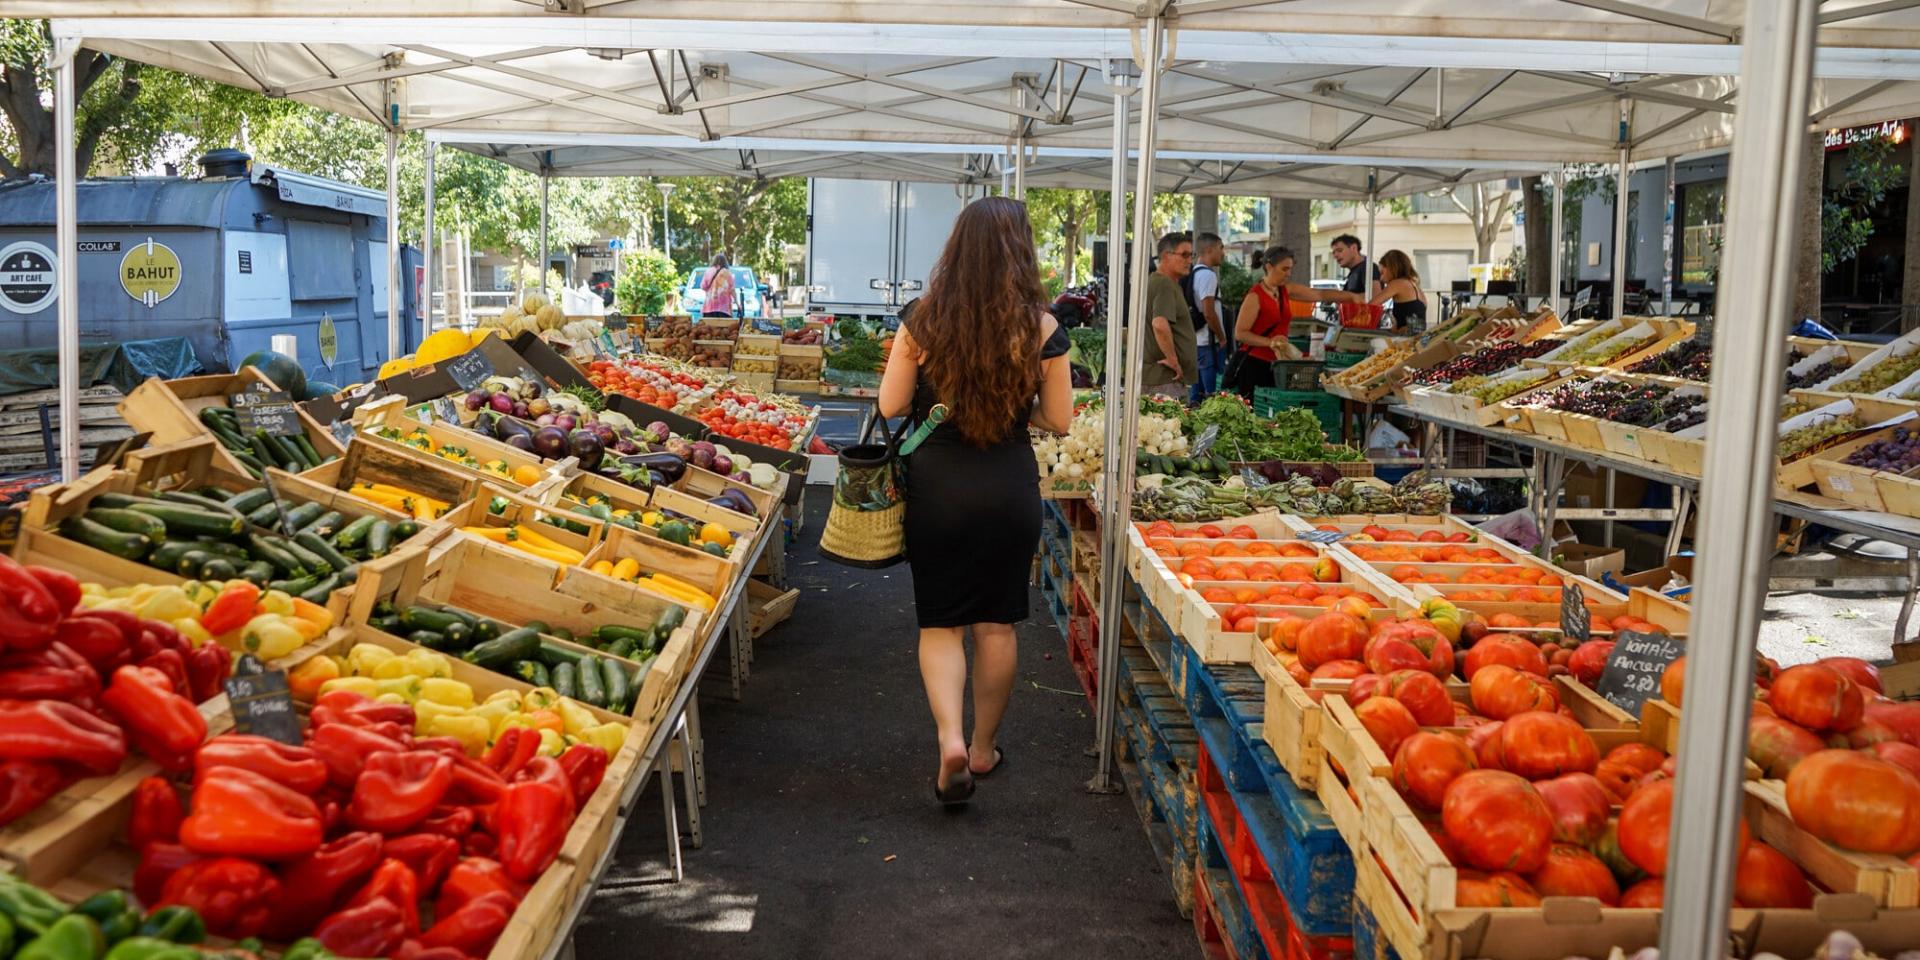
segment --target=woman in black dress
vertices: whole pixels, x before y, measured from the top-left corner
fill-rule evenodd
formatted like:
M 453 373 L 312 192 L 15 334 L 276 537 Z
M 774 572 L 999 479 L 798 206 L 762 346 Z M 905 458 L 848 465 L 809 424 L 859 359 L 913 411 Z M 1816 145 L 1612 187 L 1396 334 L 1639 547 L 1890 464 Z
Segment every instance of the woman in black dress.
M 973 791 L 973 778 L 995 771 L 1005 755 L 995 740 L 1014 683 L 1017 661 L 1014 624 L 1028 617 L 1028 569 L 1040 531 L 1038 471 L 1026 428 L 1065 432 L 1071 419 L 1069 339 L 1047 310 L 1025 206 L 1007 198 L 986 198 L 964 208 L 921 297 L 897 334 L 877 400 L 880 414 L 924 419 L 936 403 L 947 405 L 949 415 L 907 459 L 905 539 L 916 599 L 921 670 L 937 729 L 940 763 L 933 787 L 942 803 L 963 804 Z M 973 736 L 963 734 L 967 666 L 963 636 L 971 627 L 975 646 Z

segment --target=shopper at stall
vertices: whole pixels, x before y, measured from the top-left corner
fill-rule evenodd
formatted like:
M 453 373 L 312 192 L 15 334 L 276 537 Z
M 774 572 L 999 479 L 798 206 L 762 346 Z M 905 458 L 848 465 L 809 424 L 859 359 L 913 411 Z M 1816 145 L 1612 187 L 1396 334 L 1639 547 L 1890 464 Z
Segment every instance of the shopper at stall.
M 879 413 L 925 420 L 938 403 L 949 413 L 906 460 L 905 543 L 911 567 L 919 633 L 919 662 L 937 732 L 940 762 L 932 787 L 943 804 L 964 804 L 974 791 L 974 777 L 994 773 L 1005 760 L 996 738 L 1015 680 L 1017 649 L 1013 625 L 1028 617 L 1028 569 L 1042 520 L 1028 425 L 1064 434 L 1072 417 L 1068 336 L 1048 312 L 1025 206 L 1008 198 L 986 198 L 964 208 L 910 318 L 902 321 L 879 391 Z M 963 733 L 967 662 L 963 638 L 970 627 L 974 643 L 974 728 L 970 739 Z
M 1347 271 L 1342 288 L 1351 293 L 1367 295 L 1376 290 L 1380 281 L 1380 270 L 1363 253 L 1360 239 L 1350 234 L 1342 234 L 1331 241 L 1330 249 L 1334 260 L 1339 266 Z
M 1272 387 L 1274 383 L 1272 365 L 1282 359 L 1299 359 L 1302 353 L 1287 340 L 1291 319 L 1291 301 L 1362 303 L 1361 295 L 1341 290 L 1323 290 L 1290 281 L 1295 260 L 1293 252 L 1284 246 L 1268 247 L 1263 255 L 1264 273 L 1241 301 L 1235 326 L 1236 352 L 1226 365 L 1222 387 L 1251 400 L 1255 389 Z
M 1379 264 L 1381 284 L 1370 302 L 1374 304 L 1392 303 L 1394 323 L 1397 328 L 1417 332 L 1424 330 L 1427 306 L 1424 293 L 1419 284 L 1419 276 L 1407 254 L 1395 248 L 1383 255 Z
M 735 286 L 728 259 L 725 255 L 715 255 L 701 285 L 704 295 L 703 317 L 732 317 L 735 294 Z
M 1196 405 L 1217 387 L 1221 361 L 1228 347 L 1218 301 L 1219 267 L 1224 260 L 1224 244 L 1217 234 L 1204 232 L 1196 235 L 1194 242 L 1195 263 L 1181 286 L 1188 301 L 1196 338 L 1196 369 L 1189 402 Z
M 1157 245 L 1155 271 L 1148 277 L 1146 315 L 1150 318 L 1149 333 L 1143 354 L 1142 386 L 1148 393 L 1186 401 L 1190 384 L 1197 382 L 1197 351 L 1195 334 L 1186 298 L 1180 287 L 1180 281 L 1190 271 L 1194 256 L 1194 246 L 1189 233 L 1175 232 L 1161 237 Z

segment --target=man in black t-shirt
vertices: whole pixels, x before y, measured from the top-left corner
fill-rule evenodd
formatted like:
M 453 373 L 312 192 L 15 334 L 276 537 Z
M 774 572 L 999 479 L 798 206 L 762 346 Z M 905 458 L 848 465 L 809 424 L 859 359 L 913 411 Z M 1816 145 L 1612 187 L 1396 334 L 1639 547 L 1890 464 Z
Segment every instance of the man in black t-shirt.
M 1342 288 L 1348 292 L 1362 294 L 1370 299 L 1377 293 L 1379 282 L 1379 269 L 1362 251 L 1361 240 L 1350 234 L 1342 234 L 1331 242 L 1332 257 L 1338 265 L 1347 271 Z

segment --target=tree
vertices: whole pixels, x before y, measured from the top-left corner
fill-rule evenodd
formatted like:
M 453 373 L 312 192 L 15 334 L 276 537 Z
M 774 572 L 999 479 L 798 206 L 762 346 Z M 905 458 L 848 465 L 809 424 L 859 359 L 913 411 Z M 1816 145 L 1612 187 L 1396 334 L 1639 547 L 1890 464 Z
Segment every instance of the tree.
M 1823 272 L 1829 272 L 1855 257 L 1875 231 L 1873 213 L 1905 175 L 1904 167 L 1895 157 L 1895 145 L 1889 137 L 1853 144 L 1848 148 L 1846 164 L 1840 182 L 1823 192 L 1821 210 L 1821 255 Z
M 1552 243 L 1547 180 L 1537 175 L 1521 179 L 1525 228 L 1523 290 L 1531 295 L 1550 294 L 1552 262 L 1549 253 Z
M 1476 248 L 1476 262 L 1485 263 L 1491 261 L 1493 244 L 1498 237 L 1501 227 L 1506 224 L 1511 209 L 1512 193 L 1502 182 L 1490 183 L 1480 182 L 1465 186 L 1457 186 L 1446 192 L 1446 196 L 1453 205 L 1466 215 L 1474 233 Z
M 1045 261 L 1058 241 L 1059 261 L 1064 263 L 1064 286 L 1073 286 L 1079 283 L 1077 264 L 1086 232 L 1095 225 L 1105 207 L 1106 193 L 1087 190 L 1051 188 L 1030 188 L 1025 196 L 1036 249 Z

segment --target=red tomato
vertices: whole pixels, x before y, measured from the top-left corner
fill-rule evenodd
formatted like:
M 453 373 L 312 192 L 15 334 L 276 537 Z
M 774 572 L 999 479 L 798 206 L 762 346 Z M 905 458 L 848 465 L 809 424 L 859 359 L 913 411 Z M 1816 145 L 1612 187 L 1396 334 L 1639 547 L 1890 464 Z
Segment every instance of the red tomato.
M 1613 803 L 1612 797 L 1598 779 L 1587 773 L 1569 773 L 1562 776 L 1536 783 L 1535 787 L 1547 805 L 1554 818 L 1553 840 L 1585 847 L 1593 845 L 1604 835 Z
M 1750 909 L 1806 909 L 1812 906 L 1814 891 L 1801 869 L 1782 853 L 1764 842 L 1752 841 L 1738 859 L 1734 896 L 1738 906 Z
M 1458 736 L 1450 733 L 1418 732 L 1404 739 L 1393 756 L 1392 777 L 1396 789 L 1418 806 L 1431 810 L 1441 810 L 1450 785 L 1458 778 L 1475 769 L 1476 764 L 1472 752 Z M 1457 835 L 1449 825 L 1448 832 L 1458 840 Z
M 1537 677 L 1503 664 L 1489 664 L 1476 672 L 1470 684 L 1470 698 L 1475 710 L 1484 716 L 1494 719 L 1505 720 L 1527 711 L 1556 709 L 1559 705 L 1556 690 L 1542 677 Z
M 1529 876 L 1532 886 L 1542 896 L 1594 897 L 1607 907 L 1617 905 L 1620 895 L 1618 883 L 1606 865 L 1584 847 L 1566 843 L 1555 843 L 1550 848 L 1544 865 Z
M 1500 735 L 1500 751 L 1505 769 L 1529 780 L 1539 780 L 1570 773 L 1592 773 L 1599 761 L 1598 750 L 1592 739 L 1576 721 L 1555 713 L 1532 711 L 1514 715 L 1506 720 Z
M 1838 670 L 1821 663 L 1793 666 L 1780 673 L 1771 687 L 1768 700 L 1776 714 L 1815 732 L 1847 730 L 1860 723 L 1864 715 L 1865 699 L 1859 688 Z
M 1354 707 L 1355 715 L 1389 759 L 1395 757 L 1403 742 L 1420 732 L 1419 725 L 1410 711 L 1399 701 L 1386 697 L 1373 697 Z
M 1442 820 L 1466 865 L 1489 870 L 1507 869 L 1524 874 L 1538 870 L 1545 863 L 1554 826 L 1551 813 L 1534 787 L 1516 775 L 1502 771 L 1476 770 L 1460 775 L 1447 786 L 1442 805 Z
M 1468 870 L 1458 872 L 1456 890 L 1456 906 L 1462 908 L 1538 907 L 1541 903 L 1541 893 L 1515 873 L 1505 871 L 1489 874 Z
M 1788 807 L 1796 824 L 1816 836 L 1849 850 L 1905 856 L 1920 848 L 1920 780 L 1904 768 L 1874 755 L 1848 750 L 1822 750 L 1802 759 L 1788 775 L 1786 789 Z

